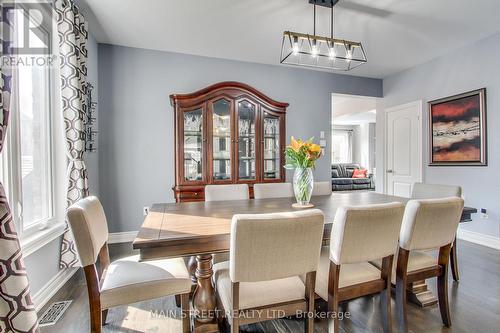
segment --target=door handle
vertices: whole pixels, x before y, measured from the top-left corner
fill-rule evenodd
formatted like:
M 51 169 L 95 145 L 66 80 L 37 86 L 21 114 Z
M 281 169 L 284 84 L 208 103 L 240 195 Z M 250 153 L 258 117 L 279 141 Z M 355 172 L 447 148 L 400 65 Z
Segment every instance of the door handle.
M 393 173 L 393 170 L 390 169 L 385 172 L 389 173 Z

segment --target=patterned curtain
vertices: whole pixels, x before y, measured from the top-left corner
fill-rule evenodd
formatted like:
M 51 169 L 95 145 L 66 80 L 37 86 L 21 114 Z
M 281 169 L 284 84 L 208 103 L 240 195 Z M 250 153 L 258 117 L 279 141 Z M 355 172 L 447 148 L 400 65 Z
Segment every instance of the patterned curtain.
M 61 84 L 62 108 L 64 120 L 68 162 L 67 170 L 68 184 L 67 202 L 68 206 L 88 195 L 87 171 L 83 158 L 85 144 L 84 139 L 84 119 L 86 106 L 84 101 L 86 82 L 86 63 L 87 55 L 86 44 L 88 37 L 87 23 L 77 7 L 72 0 L 56 0 L 54 4 L 57 14 L 57 24 L 58 28 Z M 65 268 L 79 266 L 79 261 L 71 233 L 68 228 L 64 235 L 61 247 L 60 267 Z
M 38 325 L 36 312 L 30 296 L 29 284 L 24 264 L 19 241 L 15 228 L 11 212 L 4 189 L 0 182 L 0 332 L 11 333 L 38 332 Z M 0 62 L 0 152 L 2 151 L 8 123 L 10 104 L 11 81 L 12 77 L 10 69 L 2 66 L 3 62 Z M 3 28 L 9 25 L 4 8 L 0 2 L 0 60 L 3 55 L 9 55 L 9 43 L 3 39 Z

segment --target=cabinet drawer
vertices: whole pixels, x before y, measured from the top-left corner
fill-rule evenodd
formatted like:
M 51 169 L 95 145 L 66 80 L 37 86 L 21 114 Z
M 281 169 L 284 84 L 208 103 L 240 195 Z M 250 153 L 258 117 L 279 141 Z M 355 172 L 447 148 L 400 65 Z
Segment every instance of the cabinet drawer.
M 180 193 L 180 198 L 183 199 L 193 199 L 204 200 L 204 192 L 202 191 L 184 191 Z

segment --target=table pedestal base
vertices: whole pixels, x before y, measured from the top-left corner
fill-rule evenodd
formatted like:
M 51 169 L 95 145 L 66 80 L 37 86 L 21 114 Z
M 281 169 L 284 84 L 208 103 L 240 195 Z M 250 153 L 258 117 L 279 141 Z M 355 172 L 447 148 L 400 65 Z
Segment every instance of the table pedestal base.
M 212 267 L 212 255 L 210 254 L 196 255 L 196 269 L 195 274 L 197 282 L 196 288 L 193 295 L 193 303 L 194 314 L 193 318 L 194 322 L 194 333 L 206 333 L 219 332 L 216 313 L 216 300 L 214 287 L 212 283 L 213 270 Z
M 407 288 L 407 296 L 408 300 L 417 305 L 421 307 L 426 307 L 435 305 L 438 301 L 437 297 L 429 290 L 425 281 L 426 280 L 418 281 L 409 284 Z

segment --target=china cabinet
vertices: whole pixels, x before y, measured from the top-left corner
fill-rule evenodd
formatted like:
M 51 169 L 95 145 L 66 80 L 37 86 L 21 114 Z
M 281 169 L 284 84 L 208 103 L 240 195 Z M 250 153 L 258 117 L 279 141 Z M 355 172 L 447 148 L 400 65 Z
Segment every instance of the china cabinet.
M 169 97 L 174 110 L 175 178 L 174 193 L 177 202 L 196 201 L 204 201 L 204 186 L 208 184 L 224 184 L 245 183 L 249 184 L 251 197 L 253 193 L 253 184 L 263 182 L 283 182 L 285 178 L 284 168 L 285 128 L 285 115 L 288 104 L 275 101 L 248 85 L 236 82 L 222 82 L 190 94 L 174 94 Z

